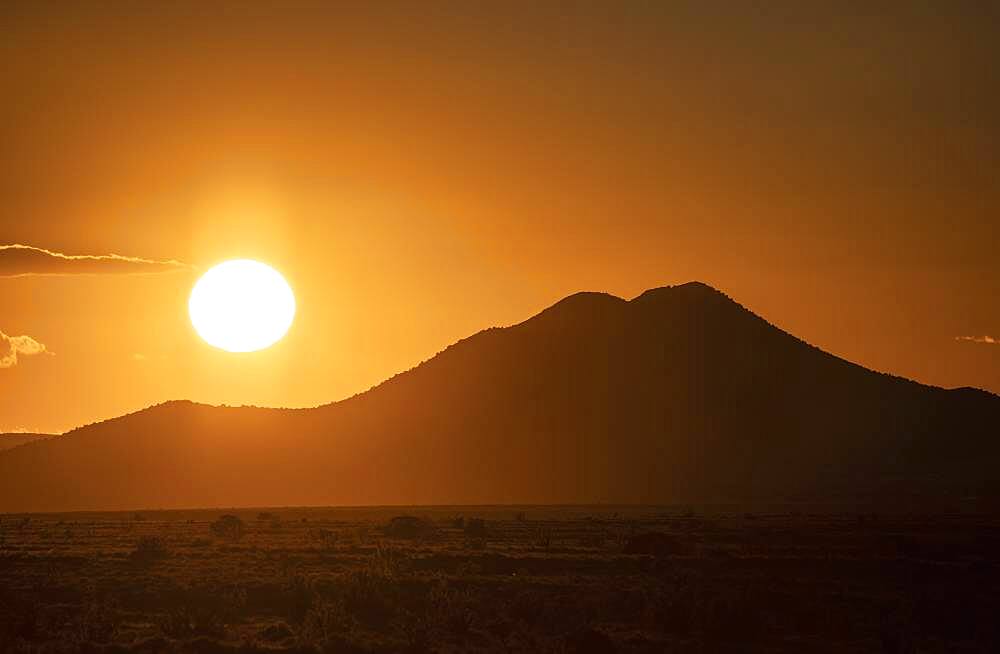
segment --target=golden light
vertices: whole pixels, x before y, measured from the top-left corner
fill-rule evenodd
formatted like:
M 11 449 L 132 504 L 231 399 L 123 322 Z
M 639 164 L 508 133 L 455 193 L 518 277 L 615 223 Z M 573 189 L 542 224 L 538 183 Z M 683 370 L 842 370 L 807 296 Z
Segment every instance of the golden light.
M 250 259 L 237 259 L 221 263 L 208 270 L 194 285 L 188 303 L 190 319 L 199 336 L 210 345 L 231 352 L 251 352 L 269 347 L 282 338 L 292 323 L 297 308 L 292 290 L 280 273 L 268 265 Z

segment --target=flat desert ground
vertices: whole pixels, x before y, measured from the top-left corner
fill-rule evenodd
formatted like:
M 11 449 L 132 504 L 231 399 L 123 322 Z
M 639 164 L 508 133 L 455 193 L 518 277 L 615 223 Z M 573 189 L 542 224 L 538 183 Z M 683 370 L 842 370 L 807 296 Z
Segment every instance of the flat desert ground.
M 358 652 L 1000 652 L 1000 516 L 955 513 L 931 515 L 808 507 L 532 507 L 268 508 L 260 509 L 4 515 L 0 524 L 0 652 L 108 651 L 177 652 L 283 651 Z

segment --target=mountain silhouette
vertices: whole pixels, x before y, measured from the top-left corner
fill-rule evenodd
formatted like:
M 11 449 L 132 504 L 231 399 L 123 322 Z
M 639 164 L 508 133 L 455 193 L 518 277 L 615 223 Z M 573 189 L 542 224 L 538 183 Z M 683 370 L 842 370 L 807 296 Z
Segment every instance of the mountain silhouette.
M 932 495 L 958 498 L 996 493 L 1000 397 L 975 389 L 943 389 L 868 370 L 818 349 L 774 327 L 712 287 L 696 282 L 650 290 L 629 301 L 603 293 L 577 293 L 513 327 L 487 329 L 460 341 L 420 365 L 352 398 L 311 409 L 220 408 L 176 400 L 0 453 L 0 511 L 36 511 L 235 506 L 558 503 L 648 503 L 812 498 L 817 499 Z
M 19 433 L 0 433 L 0 451 L 6 450 L 27 443 L 37 440 L 51 437 L 51 434 Z

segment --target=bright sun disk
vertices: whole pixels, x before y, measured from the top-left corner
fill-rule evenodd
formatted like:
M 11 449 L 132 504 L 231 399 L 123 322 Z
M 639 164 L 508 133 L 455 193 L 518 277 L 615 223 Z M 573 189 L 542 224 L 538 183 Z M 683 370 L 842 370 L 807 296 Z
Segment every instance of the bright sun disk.
M 211 268 L 201 276 L 192 289 L 188 304 L 190 319 L 199 336 L 210 345 L 231 352 L 251 352 L 269 347 L 282 338 L 291 326 L 296 310 L 295 298 L 289 285 L 278 271 L 262 262 L 246 259 L 224 261 Z

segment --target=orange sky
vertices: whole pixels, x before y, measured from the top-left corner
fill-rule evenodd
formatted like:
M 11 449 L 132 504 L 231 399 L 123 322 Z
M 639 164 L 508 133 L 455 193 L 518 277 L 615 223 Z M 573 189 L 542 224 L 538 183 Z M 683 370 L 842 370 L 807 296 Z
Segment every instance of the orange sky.
M 728 3 L 378 3 L 5 3 L 1 9 L 0 72 L 0 244 L 22 243 L 74 255 L 118 254 L 203 267 L 231 257 L 257 258 L 282 270 L 297 293 L 299 312 L 288 337 L 270 350 L 239 356 L 212 349 L 194 335 L 185 310 L 194 272 L 0 277 L 0 333 L 34 338 L 55 355 L 24 355 L 0 372 L 0 429 L 59 431 L 175 397 L 215 403 L 307 406 L 343 398 L 413 365 L 480 328 L 517 322 L 576 290 L 605 290 L 628 298 L 650 287 L 697 279 L 710 283 L 779 326 L 828 351 L 870 367 L 942 386 L 976 385 L 1000 393 L 1000 345 L 956 340 L 956 336 L 1000 336 L 1000 260 L 996 233 L 1000 206 L 1000 92 L 998 11 L 975 3 L 844 4 L 819 10 L 788 0 L 753 9 Z

